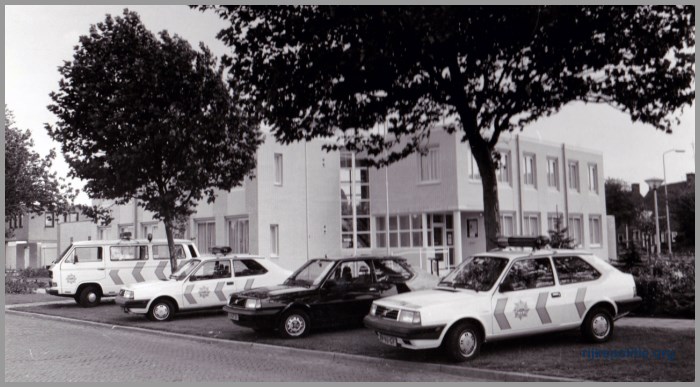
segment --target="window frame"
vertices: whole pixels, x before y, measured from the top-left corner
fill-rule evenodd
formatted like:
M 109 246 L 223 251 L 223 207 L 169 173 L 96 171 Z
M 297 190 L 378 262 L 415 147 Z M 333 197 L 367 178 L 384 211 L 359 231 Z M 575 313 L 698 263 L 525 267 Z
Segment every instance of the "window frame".
M 590 282 L 598 280 L 601 278 L 602 274 L 600 271 L 584 259 L 579 256 L 575 255 L 566 255 L 564 256 L 556 256 L 552 257 L 552 262 L 556 277 L 557 282 L 560 286 L 575 285 L 586 282 Z M 562 283 L 560 274 L 558 269 L 556 263 L 558 259 L 563 259 L 566 258 L 575 258 L 581 261 L 586 265 L 587 265 L 598 275 L 594 278 L 581 281 L 574 282 Z
M 499 220 L 501 227 L 501 236 L 514 236 L 516 232 L 517 227 L 516 222 L 516 217 L 514 212 L 501 212 L 499 215 Z M 504 219 L 507 217 L 511 219 L 511 233 L 506 235 L 505 230 L 505 224 Z
M 50 212 L 45 214 L 45 222 L 44 227 L 47 228 L 54 228 L 55 226 L 56 221 L 56 217 L 54 213 L 50 213 Z
M 498 150 L 501 157 L 499 162 L 499 166 L 496 170 L 497 183 L 504 183 L 510 186 L 512 185 L 511 170 L 512 169 L 511 162 L 511 154 L 510 150 Z
M 270 257 L 279 257 L 280 250 L 279 241 L 279 224 L 270 224 Z
M 283 158 L 283 154 L 278 152 L 274 153 L 273 171 L 274 185 L 277 186 L 283 186 L 283 170 L 284 172 L 283 163 L 284 163 Z
M 536 212 L 527 212 L 523 214 L 523 235 L 532 236 L 540 236 L 542 232 L 541 227 L 540 214 Z M 533 234 L 531 229 L 529 230 L 531 225 L 530 222 L 533 218 L 536 220 L 537 228 L 537 233 Z M 529 232 L 525 231 L 525 224 L 527 227 Z
M 427 154 L 425 155 L 418 153 L 417 157 L 418 163 L 418 179 L 419 184 L 432 184 L 440 182 L 440 165 L 441 157 L 439 144 L 429 145 Z M 426 167 L 424 171 L 423 164 L 424 159 L 426 162 Z
M 131 244 L 127 245 L 113 245 L 109 246 L 110 262 L 123 262 L 144 261 L 148 261 L 150 258 L 149 253 L 150 255 L 149 249 L 147 244 L 136 244 L 132 245 Z M 138 259 L 136 257 L 128 259 L 115 259 L 113 252 L 113 250 L 118 249 L 124 249 L 122 248 L 137 249 L 137 247 L 140 251 L 145 251 L 145 258 Z
M 523 185 L 526 186 L 537 188 L 536 154 L 532 153 L 523 153 Z M 532 167 L 529 173 L 528 171 L 528 166 Z M 528 163 L 528 158 L 532 162 Z M 527 181 L 531 180 L 530 182 Z
M 497 289 L 499 293 L 509 293 L 527 291 L 532 291 L 532 290 L 549 288 L 558 286 L 559 284 L 557 275 L 555 273 L 555 269 L 554 264 L 550 256 L 543 257 L 541 256 L 539 257 L 526 257 L 514 259 L 506 268 L 502 277 L 498 283 Z M 501 285 L 505 283 L 512 269 L 518 264 L 530 260 L 546 260 L 548 263 L 552 277 L 552 284 L 544 286 L 538 287 L 527 288 L 523 289 L 501 290 Z
M 602 216 L 600 215 L 594 214 L 589 216 L 589 246 L 593 248 L 597 248 L 602 247 L 603 243 L 602 220 Z M 594 220 L 597 221 L 597 234 L 595 233 L 593 228 L 594 226 Z M 597 235 L 597 243 L 594 239 L 594 235 Z
M 575 190 L 576 192 L 580 192 L 580 173 L 579 162 L 575 160 L 569 160 L 567 164 L 568 164 L 568 182 L 567 182 L 569 190 Z M 575 173 L 572 173 L 572 166 L 575 170 Z
M 599 194 L 598 172 L 598 168 L 597 163 L 588 163 L 588 172 L 589 188 L 589 192 Z
M 560 189 L 559 168 L 559 161 L 558 157 L 549 156 L 547 159 L 547 181 L 548 187 L 558 190 Z M 553 170 L 550 170 L 550 166 L 554 165 L 553 166 Z

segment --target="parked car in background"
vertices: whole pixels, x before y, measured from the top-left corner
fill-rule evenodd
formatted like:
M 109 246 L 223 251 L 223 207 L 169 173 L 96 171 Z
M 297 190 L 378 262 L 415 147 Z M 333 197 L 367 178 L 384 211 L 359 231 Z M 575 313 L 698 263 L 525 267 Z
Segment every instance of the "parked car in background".
M 580 328 L 584 336 L 592 342 L 604 342 L 612 338 L 615 319 L 623 316 L 642 302 L 637 295 L 633 277 L 618 270 L 605 261 L 588 252 L 575 250 L 530 250 L 505 247 L 468 258 L 440 281 L 435 289 L 393 296 L 375 301 L 368 316 L 364 320 L 366 326 L 376 332 L 379 341 L 387 345 L 411 349 L 436 348 L 442 346 L 452 358 L 458 361 L 470 360 L 478 356 L 482 343 L 499 339 L 576 328 Z M 510 245 L 537 247 L 543 243 L 542 238 L 521 238 L 509 238 Z
M 361 324 L 363 317 L 368 313 L 373 300 L 392 294 L 406 293 L 412 290 L 434 286 L 438 282 L 436 277 L 431 284 L 407 263 L 403 257 L 353 257 L 336 259 L 316 259 L 308 261 L 279 286 L 254 289 L 234 294 L 229 303 L 224 309 L 234 324 L 260 331 L 277 329 L 283 337 L 293 338 L 305 336 L 312 328 L 357 324 Z
M 184 262 L 167 280 L 127 285 L 120 290 L 115 302 L 128 313 L 143 314 L 153 321 L 167 321 L 172 319 L 177 312 L 215 308 L 219 309 L 227 303 L 232 293 L 259 286 L 266 286 L 282 283 L 292 272 L 282 268 L 269 260 L 259 256 L 247 255 L 229 255 L 230 248 L 221 254 L 201 257 Z
M 168 278 L 171 271 L 169 259 L 170 255 L 167 240 L 132 240 L 129 233 L 125 233 L 120 240 L 98 240 L 73 242 L 48 268 L 51 275 L 51 285 L 46 290 L 48 294 L 66 297 L 73 297 L 78 304 L 84 307 L 93 307 L 99 304 L 102 297 L 115 296 L 121 287 L 125 285 Z M 193 242 L 189 240 L 175 240 L 175 256 L 182 261 L 198 257 L 199 253 Z

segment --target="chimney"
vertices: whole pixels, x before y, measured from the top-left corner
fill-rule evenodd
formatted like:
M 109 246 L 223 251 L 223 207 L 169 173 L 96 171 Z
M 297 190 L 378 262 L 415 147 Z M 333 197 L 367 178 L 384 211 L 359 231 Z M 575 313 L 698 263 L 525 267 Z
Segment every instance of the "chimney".
M 638 183 L 632 183 L 631 186 L 631 190 L 633 194 L 640 195 L 641 197 L 640 188 L 640 184 Z
M 695 173 L 687 173 L 686 176 L 686 180 L 688 185 L 694 186 L 695 184 Z

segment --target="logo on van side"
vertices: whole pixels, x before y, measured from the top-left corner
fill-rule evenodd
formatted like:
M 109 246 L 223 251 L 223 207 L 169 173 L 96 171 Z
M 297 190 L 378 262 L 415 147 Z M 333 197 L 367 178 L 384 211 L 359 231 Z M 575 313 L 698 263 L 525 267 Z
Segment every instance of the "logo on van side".
M 76 277 L 74 274 L 71 274 L 66 277 L 66 282 L 70 284 L 71 284 L 75 283 L 77 278 Z

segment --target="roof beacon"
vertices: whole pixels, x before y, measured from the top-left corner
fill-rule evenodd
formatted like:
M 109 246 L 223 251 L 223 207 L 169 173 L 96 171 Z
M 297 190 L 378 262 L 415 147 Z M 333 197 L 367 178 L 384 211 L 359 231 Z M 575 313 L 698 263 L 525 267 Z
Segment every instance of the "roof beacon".
M 515 236 L 513 237 L 499 237 L 497 243 L 500 248 L 515 247 L 520 247 L 522 248 L 527 247 L 536 250 L 540 249 L 548 245 L 550 241 L 547 236 Z
M 210 248 L 210 252 L 213 254 L 220 254 L 224 255 L 228 254 L 232 251 L 231 247 L 227 246 L 214 246 Z

